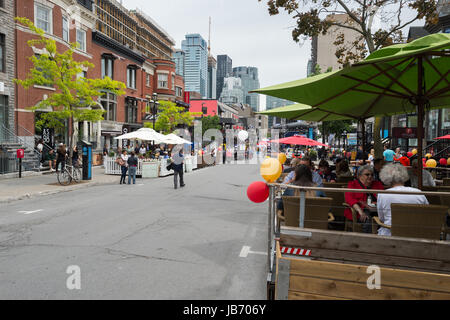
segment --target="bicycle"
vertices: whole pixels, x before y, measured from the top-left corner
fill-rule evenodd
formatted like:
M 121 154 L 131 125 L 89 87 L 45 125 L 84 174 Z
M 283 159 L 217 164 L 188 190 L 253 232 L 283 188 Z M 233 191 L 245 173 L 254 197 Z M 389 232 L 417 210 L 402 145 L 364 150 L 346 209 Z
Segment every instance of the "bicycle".
M 66 186 L 70 184 L 72 180 L 76 182 L 77 183 L 79 183 L 82 177 L 82 175 L 81 171 L 79 167 L 75 167 L 71 165 L 65 165 L 64 169 L 58 172 L 57 178 L 59 183 L 62 185 Z

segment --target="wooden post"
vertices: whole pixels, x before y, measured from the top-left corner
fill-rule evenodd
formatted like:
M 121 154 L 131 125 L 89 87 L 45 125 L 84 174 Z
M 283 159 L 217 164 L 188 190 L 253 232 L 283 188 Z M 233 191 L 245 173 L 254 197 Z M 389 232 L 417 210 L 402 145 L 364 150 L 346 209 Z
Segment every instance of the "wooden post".
M 423 85 L 423 57 L 419 55 L 418 60 L 418 79 L 417 102 L 417 111 L 418 115 L 417 128 L 418 150 L 418 170 L 419 168 L 418 177 L 418 188 L 422 190 L 423 184 L 423 164 L 422 160 L 423 156 L 423 141 L 424 129 L 423 125 L 424 117 L 424 108 Z
M 306 192 L 303 190 L 301 190 L 300 193 L 300 215 L 299 224 L 299 228 L 304 228 L 305 212 L 305 202 Z

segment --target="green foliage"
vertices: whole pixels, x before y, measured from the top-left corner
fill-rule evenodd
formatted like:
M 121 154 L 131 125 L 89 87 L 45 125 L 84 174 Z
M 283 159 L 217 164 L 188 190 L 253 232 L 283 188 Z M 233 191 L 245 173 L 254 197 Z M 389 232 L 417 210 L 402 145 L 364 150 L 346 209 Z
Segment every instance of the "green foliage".
M 201 119 L 202 123 L 202 135 L 204 135 L 207 130 L 210 129 L 216 129 L 220 130 L 222 129 L 222 125 L 220 123 L 220 118 L 216 115 L 214 116 L 208 116 L 204 117 Z
M 176 129 L 178 125 L 183 125 L 192 126 L 195 116 L 202 114 L 199 113 L 186 112 L 184 107 L 177 106 L 174 102 L 168 101 L 159 101 L 158 113 L 158 117 L 155 123 L 155 128 L 153 128 L 153 122 L 148 122 L 144 124 L 144 128 L 145 127 L 151 128 L 159 132 L 166 134 L 172 133 Z
M 337 136 L 335 137 L 340 137 L 344 131 L 350 132 L 353 129 L 352 124 L 355 123 L 351 120 L 340 120 L 338 121 L 327 121 L 322 123 L 324 132 L 328 134 L 334 134 Z
M 16 83 L 28 89 L 36 85 L 52 87 L 56 89 L 46 100 L 41 101 L 38 105 L 30 107 L 33 111 L 40 109 L 46 109 L 52 111 L 42 116 L 36 125 L 40 126 L 44 124 L 50 127 L 58 128 L 62 120 L 72 118 L 78 121 L 96 121 L 103 120 L 104 111 L 97 109 L 92 110 L 92 107 L 98 104 L 97 97 L 101 96 L 103 91 L 109 91 L 117 95 L 124 95 L 125 83 L 114 81 L 107 77 L 104 79 L 89 79 L 79 76 L 82 72 L 94 67 L 94 65 L 88 61 L 78 62 L 73 59 L 74 50 L 78 47 L 78 43 L 72 43 L 69 49 L 62 53 L 57 52 L 56 41 L 50 38 L 45 37 L 44 31 L 36 27 L 29 19 L 25 18 L 17 17 L 16 21 L 26 26 L 39 37 L 27 42 L 30 47 L 36 47 L 42 49 L 45 53 L 40 55 L 39 57 L 33 56 L 29 58 L 34 67 L 30 70 L 25 79 L 15 79 Z

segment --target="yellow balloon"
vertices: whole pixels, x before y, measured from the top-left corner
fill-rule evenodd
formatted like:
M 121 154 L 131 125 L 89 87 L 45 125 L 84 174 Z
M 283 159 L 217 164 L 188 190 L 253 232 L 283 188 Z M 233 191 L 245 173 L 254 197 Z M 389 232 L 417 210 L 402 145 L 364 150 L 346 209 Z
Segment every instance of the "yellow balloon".
M 413 149 L 412 152 L 413 155 L 417 154 L 418 150 L 417 152 L 417 149 Z
M 450 167 L 450 158 L 448 158 L 447 161 L 447 165 L 449 165 Z
M 260 172 L 261 176 L 269 183 L 275 182 L 281 175 L 282 171 L 282 167 L 280 162 L 276 159 L 272 158 L 267 158 L 269 159 L 265 159 L 261 165 Z
M 431 153 L 427 153 L 425 156 L 425 158 L 427 158 L 428 159 L 432 157 L 432 154 Z
M 282 165 L 286 162 L 287 158 L 285 154 L 284 153 L 280 153 L 279 155 L 278 153 L 278 159 L 279 161 Z
M 426 163 L 426 167 L 434 168 L 438 165 L 437 164 L 436 160 L 432 159 L 429 159 Z

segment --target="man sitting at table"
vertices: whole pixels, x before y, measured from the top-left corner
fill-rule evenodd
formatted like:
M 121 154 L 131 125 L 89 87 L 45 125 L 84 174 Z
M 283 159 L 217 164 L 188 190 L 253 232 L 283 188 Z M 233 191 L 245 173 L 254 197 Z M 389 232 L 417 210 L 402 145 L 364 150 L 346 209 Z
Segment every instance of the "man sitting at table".
M 408 172 L 410 180 L 410 186 L 414 188 L 418 188 L 418 178 L 419 170 L 418 161 L 416 158 L 412 163 L 412 169 Z M 430 172 L 424 169 L 422 169 L 422 176 L 423 186 L 436 186 L 436 184 Z
M 377 204 L 378 218 L 385 224 L 391 226 L 391 204 L 394 203 L 417 204 L 429 204 L 425 196 L 423 195 L 386 194 L 379 194 Z M 384 184 L 390 187 L 387 191 L 414 192 L 422 192 L 418 189 L 404 186 L 405 182 L 409 179 L 408 173 L 406 168 L 399 164 L 388 164 L 381 169 L 380 177 Z M 378 235 L 384 235 L 391 236 L 391 230 L 387 228 L 382 227 L 378 229 Z
M 363 232 L 367 233 L 371 233 L 371 217 L 370 213 L 373 208 L 371 205 L 375 204 L 377 200 L 377 196 L 375 194 L 371 194 L 358 192 L 347 192 L 345 195 L 345 200 L 348 205 L 355 210 L 356 210 L 358 222 L 363 224 L 362 225 Z M 366 165 L 359 168 L 356 179 L 348 183 L 348 189 L 361 189 L 384 190 L 383 184 L 380 182 L 373 179 L 374 174 L 373 169 L 370 165 Z M 346 208 L 344 212 L 345 217 L 349 220 L 353 222 L 352 212 L 350 208 Z
M 355 161 L 356 160 L 358 164 L 362 165 L 366 164 L 365 163 L 368 159 L 368 153 L 363 150 L 363 146 L 359 146 L 358 150 Z

